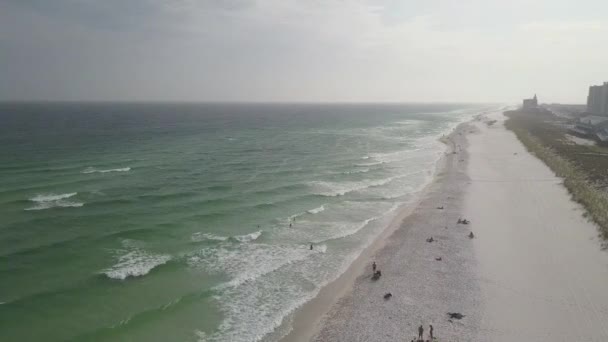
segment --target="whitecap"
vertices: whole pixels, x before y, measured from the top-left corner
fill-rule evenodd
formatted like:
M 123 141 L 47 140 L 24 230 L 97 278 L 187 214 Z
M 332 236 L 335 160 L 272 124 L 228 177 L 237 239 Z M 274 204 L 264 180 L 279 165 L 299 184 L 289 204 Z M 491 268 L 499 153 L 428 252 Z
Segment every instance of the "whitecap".
M 30 198 L 30 201 L 37 202 L 43 202 L 56 201 L 72 197 L 78 194 L 75 191 L 74 193 L 54 194 L 39 194 L 32 198 Z
M 324 205 L 320 205 L 322 206 L 313 209 L 307 210 L 307 213 L 312 214 L 316 214 L 321 212 L 325 210 L 325 206 Z
M 326 253 L 327 249 L 327 245 L 323 244 L 315 246 L 312 247 L 314 247 L 313 251 L 319 252 L 322 253 Z
M 131 168 L 129 167 L 119 168 L 111 169 L 99 170 L 92 167 L 89 167 L 82 171 L 82 173 L 86 174 L 95 173 L 99 173 L 118 172 L 127 172 L 131 170 Z
M 191 237 L 192 242 L 193 241 L 198 242 L 206 240 L 223 241 L 225 241 L 229 239 L 229 237 L 222 236 L 209 233 L 203 233 L 197 232 L 199 233 L 194 233 Z
M 128 250 L 120 250 L 116 252 L 125 254 L 120 255 L 116 264 L 101 272 L 111 279 L 124 280 L 129 277 L 136 277 L 143 276 L 147 274 L 156 267 L 167 263 L 173 258 L 169 255 L 163 254 L 154 254 L 146 251 L 138 247 L 128 247 Z M 132 244 L 123 243 L 123 245 L 130 246 L 135 246 Z
M 262 234 L 262 231 L 257 231 L 249 234 L 234 236 L 233 238 L 238 241 L 241 242 L 249 242 L 257 240 Z
M 53 208 L 58 207 L 82 207 L 85 203 L 69 201 L 67 199 L 77 195 L 75 191 L 74 193 L 54 194 L 39 194 L 29 200 L 37 204 L 35 206 L 24 209 L 29 211 L 32 210 L 41 210 Z

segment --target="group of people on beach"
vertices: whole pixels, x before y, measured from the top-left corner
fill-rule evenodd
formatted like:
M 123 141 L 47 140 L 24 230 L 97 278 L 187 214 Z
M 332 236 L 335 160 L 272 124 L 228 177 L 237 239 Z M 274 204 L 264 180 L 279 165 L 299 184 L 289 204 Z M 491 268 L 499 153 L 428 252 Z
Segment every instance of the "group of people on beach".
M 412 342 L 432 342 L 435 340 L 434 333 L 434 329 L 432 325 L 429 325 L 428 335 L 428 339 L 424 341 L 424 328 L 422 324 L 418 328 L 418 339 L 412 339 Z M 372 261 L 372 280 L 378 280 L 381 275 L 381 271 L 379 270 L 375 261 Z M 466 219 L 459 218 L 457 222 L 459 224 L 469 225 L 470 221 Z M 385 300 L 392 298 L 392 294 L 389 292 L 384 295 Z M 432 236 L 425 241 L 431 243 L 435 241 L 435 240 Z M 472 239 L 476 236 L 471 231 L 468 236 L 468 237 Z M 440 261 L 443 259 L 440 257 L 436 257 L 435 260 Z M 443 209 L 443 206 L 436 208 L 439 209 Z
M 423 335 L 424 335 L 424 329 L 423 325 L 420 325 L 418 328 L 418 339 L 412 339 L 412 341 L 410 342 L 425 342 Z M 432 325 L 429 325 L 429 337 L 426 341 L 426 342 L 430 342 L 434 341 L 434 336 L 433 334 L 434 330 Z

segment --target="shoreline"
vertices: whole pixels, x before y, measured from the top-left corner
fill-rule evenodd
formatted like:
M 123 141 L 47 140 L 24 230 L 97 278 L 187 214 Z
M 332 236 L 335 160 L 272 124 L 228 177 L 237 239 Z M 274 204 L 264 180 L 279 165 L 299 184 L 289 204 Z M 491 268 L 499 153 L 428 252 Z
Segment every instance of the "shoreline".
M 520 340 L 546 342 L 579 340 L 608 341 L 608 292 L 604 290 L 608 281 L 608 253 L 603 249 L 596 225 L 584 217 L 585 209 L 573 200 L 559 177 L 544 163 L 528 151 L 512 132 L 505 128 L 503 112 L 477 116 L 474 120 L 459 125 L 447 138 L 454 153 L 446 153 L 437 167 L 434 180 L 425 188 L 416 202 L 396 217 L 388 228 L 352 263 L 347 272 L 321 290 L 318 296 L 296 312 L 292 331 L 282 341 L 299 341 L 409 341 L 416 338 L 419 324 L 425 327 L 424 340 L 428 339 L 428 325 L 433 324 L 435 336 L 442 341 L 515 341 Z M 383 276 L 375 282 L 371 278 L 371 263 L 375 259 Z M 470 219 L 469 225 L 457 224 L 459 218 Z M 447 313 L 461 313 L 463 318 L 452 319 Z M 391 299 L 383 299 L 386 293 L 392 293 Z M 474 232 L 474 239 L 468 237 L 469 232 Z
M 336 340 L 334 336 L 330 337 L 323 337 L 323 330 L 338 306 L 343 309 L 343 300 L 351 296 L 357 282 L 369 279 L 371 261 L 386 248 L 391 239 L 398 231 L 407 230 L 413 222 L 407 222 L 409 218 L 420 212 L 424 207 L 428 210 L 428 200 L 439 200 L 437 190 L 445 185 L 458 168 L 461 172 L 466 164 L 466 153 L 461 147 L 466 145 L 465 137 L 473 119 L 459 124 L 447 135 L 439 139 L 446 146 L 442 155 L 436 163 L 433 178 L 420 192 L 414 202 L 405 205 L 398 209 L 398 213 L 380 235 L 367 247 L 359 255 L 339 277 L 322 288 L 316 296 L 294 312 L 287 324 L 292 323 L 290 331 L 279 340 L 283 342 L 302 342 L 314 340 Z M 439 211 L 433 207 L 430 212 Z M 342 340 L 347 341 L 348 337 Z

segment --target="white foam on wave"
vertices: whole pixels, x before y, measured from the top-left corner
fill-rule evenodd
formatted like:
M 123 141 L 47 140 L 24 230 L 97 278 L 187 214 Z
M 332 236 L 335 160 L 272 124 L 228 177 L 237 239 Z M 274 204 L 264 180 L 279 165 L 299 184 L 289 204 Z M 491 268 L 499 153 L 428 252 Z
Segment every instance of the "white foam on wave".
M 315 181 L 308 183 L 313 189 L 313 193 L 318 195 L 330 197 L 342 196 L 348 193 L 365 189 L 371 187 L 381 186 L 389 183 L 395 179 L 406 176 L 404 175 L 397 176 L 394 176 L 382 179 L 371 179 L 353 182 L 335 182 Z
M 192 241 L 198 242 L 206 240 L 223 241 L 225 241 L 229 239 L 229 237 L 217 235 L 209 233 L 203 233 L 197 232 L 192 235 L 191 238 Z
M 258 239 L 262 235 L 263 231 L 257 231 L 252 233 L 241 235 L 233 236 L 231 237 L 218 235 L 210 233 L 205 233 L 199 232 L 192 234 L 191 239 L 194 242 L 199 242 L 208 240 L 217 241 L 234 241 L 242 243 L 246 243 L 254 241 Z
M 257 240 L 262 234 L 262 231 L 257 231 L 255 232 L 243 235 L 234 236 L 233 238 L 238 241 L 241 242 L 249 242 Z
M 39 194 L 32 198 L 30 198 L 31 201 L 36 202 L 43 202 L 56 201 L 69 198 L 77 195 L 76 191 L 75 193 L 55 194 Z
M 217 235 L 209 233 L 205 233 L 197 232 L 199 233 L 195 233 L 189 238 L 193 241 L 198 242 L 206 240 L 222 241 L 226 241 L 230 238 L 226 236 Z
M 207 270 L 217 270 L 234 276 L 230 281 L 215 288 L 218 293 L 216 297 L 224 318 L 217 330 L 211 333 L 196 332 L 200 341 L 218 341 L 249 342 L 258 341 L 281 324 L 287 315 L 313 297 L 317 286 L 309 282 L 302 288 L 303 275 L 292 271 L 303 268 L 305 264 L 319 265 L 316 257 L 324 255 L 322 246 L 318 246 L 320 251 L 309 251 L 308 246 L 251 244 L 252 245 L 242 245 L 236 250 L 221 249 L 211 250 L 201 253 L 195 261 L 195 265 L 204 265 Z
M 348 171 L 341 172 L 343 173 L 341 174 L 351 174 L 366 173 L 370 171 L 372 169 L 366 168 L 361 169 Z
M 306 211 L 297 213 L 292 215 L 287 218 L 287 222 L 291 223 L 293 221 L 297 218 L 302 216 L 306 214 L 310 214 L 312 215 L 317 214 L 325 210 L 325 204 L 324 204 L 319 207 L 314 208 Z
M 58 207 L 82 207 L 85 203 L 69 201 L 66 199 L 76 196 L 77 194 L 75 191 L 74 193 L 54 194 L 39 194 L 29 200 L 37 204 L 32 207 L 23 210 L 41 210 L 53 208 Z
M 220 284 L 216 289 L 222 289 L 228 287 L 237 287 L 247 282 L 255 280 L 262 276 L 272 272 L 288 264 L 302 260 L 311 254 L 306 245 L 301 247 L 261 244 L 243 244 L 236 247 L 222 246 L 218 248 L 212 248 L 204 249 L 188 259 L 188 263 L 192 266 L 202 266 L 208 271 L 228 274 L 232 278 L 227 282 Z
M 322 253 L 326 253 L 327 251 L 327 245 L 323 244 L 315 246 L 314 247 L 313 251 L 319 252 Z
M 99 173 L 118 172 L 127 172 L 131 170 L 131 168 L 129 167 L 120 168 L 110 169 L 101 170 L 93 168 L 94 167 L 89 167 L 82 171 L 82 173 L 86 174 L 95 173 Z
M 267 248 L 258 252 L 250 250 L 240 251 L 244 254 L 226 259 L 211 258 L 206 254 L 198 261 L 206 263 L 213 259 L 213 265 L 232 265 L 236 266 L 230 270 L 238 272 L 249 272 L 248 277 L 242 275 L 221 287 L 216 288 L 219 292 L 216 298 L 224 319 L 216 331 L 207 333 L 198 332 L 199 341 L 212 342 L 221 341 L 250 342 L 264 340 L 268 335 L 283 324 L 286 318 L 298 308 L 315 297 L 321 288 L 344 272 L 354 259 L 348 255 L 343 259 L 336 259 L 333 254 L 327 253 L 327 244 L 317 244 L 311 252 L 306 245 L 295 246 L 261 245 L 250 245 L 246 247 Z M 262 273 L 255 268 L 262 268 Z
M 101 272 L 111 279 L 124 280 L 130 277 L 139 277 L 147 274 L 156 267 L 167 263 L 173 258 L 169 255 L 163 254 L 154 254 L 144 250 L 136 243 L 131 243 L 130 240 L 124 240 L 123 244 L 127 249 L 115 251 L 120 253 L 117 263 Z
M 320 205 L 322 206 L 313 209 L 307 210 L 307 213 L 312 214 L 316 214 L 324 211 L 325 209 L 325 205 Z
M 365 167 L 379 165 L 384 164 L 384 162 L 382 161 L 375 161 L 377 162 L 373 162 L 359 163 L 355 164 L 355 166 L 360 167 Z

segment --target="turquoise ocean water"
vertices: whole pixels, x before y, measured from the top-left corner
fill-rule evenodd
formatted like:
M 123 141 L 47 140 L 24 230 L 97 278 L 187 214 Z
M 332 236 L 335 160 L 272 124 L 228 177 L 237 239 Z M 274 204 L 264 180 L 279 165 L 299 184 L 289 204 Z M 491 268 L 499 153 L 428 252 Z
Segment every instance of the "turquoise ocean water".
M 249 104 L 0 104 L 0 341 L 272 341 L 287 331 L 292 311 L 313 297 L 323 285 L 336 278 L 391 220 L 399 206 L 407 204 L 432 177 L 434 166 L 445 147 L 436 140 L 457 124 L 493 106 L 430 104 L 377 105 Z

